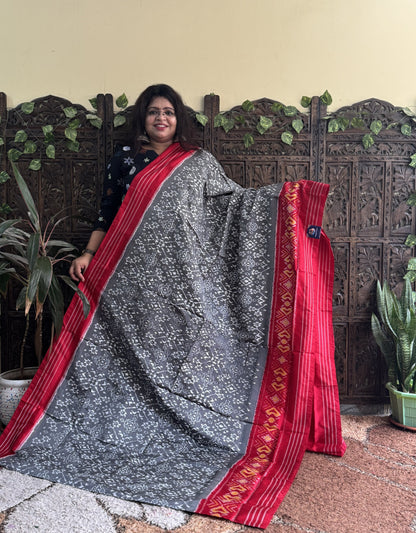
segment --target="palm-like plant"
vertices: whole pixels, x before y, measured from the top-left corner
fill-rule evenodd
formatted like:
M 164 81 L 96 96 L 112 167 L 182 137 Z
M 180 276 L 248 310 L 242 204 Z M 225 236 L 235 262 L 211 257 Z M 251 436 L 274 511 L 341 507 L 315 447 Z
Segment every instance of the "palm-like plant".
M 379 281 L 377 281 L 377 307 L 380 320 L 373 312 L 371 322 L 373 335 L 385 358 L 388 366 L 389 381 L 398 391 L 416 393 L 416 312 L 411 284 L 409 280 L 405 279 L 403 289 L 399 299 L 385 282 L 382 288 Z
M 42 338 L 42 324 L 44 305 L 48 304 L 52 320 L 51 343 L 62 327 L 64 312 L 64 298 L 61 286 L 62 281 L 82 298 L 84 315 L 88 316 L 89 304 L 85 295 L 69 277 L 56 272 L 56 266 L 63 261 L 70 261 L 75 255 L 76 248 L 66 241 L 51 239 L 56 228 L 66 217 L 59 218 L 53 217 L 42 229 L 38 212 L 33 198 L 15 163 L 12 163 L 13 172 L 23 200 L 26 206 L 28 219 L 21 219 L 5 220 L 0 223 L 0 292 L 5 296 L 10 278 L 14 279 L 22 287 L 16 301 L 16 309 L 24 309 L 26 320 L 26 325 L 20 351 L 20 368 L 23 373 L 23 355 L 29 329 L 30 319 L 29 311 L 33 305 L 35 310 L 36 328 L 34 342 L 36 354 L 39 364 L 43 353 Z

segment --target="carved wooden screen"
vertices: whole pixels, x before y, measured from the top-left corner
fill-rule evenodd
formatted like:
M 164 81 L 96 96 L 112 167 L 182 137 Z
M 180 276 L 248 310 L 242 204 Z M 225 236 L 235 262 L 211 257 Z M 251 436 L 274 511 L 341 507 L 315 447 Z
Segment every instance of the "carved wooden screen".
M 336 347 L 336 364 L 341 400 L 345 402 L 378 401 L 384 398 L 385 367 L 370 333 L 370 315 L 374 306 L 375 280 L 385 278 L 399 286 L 410 251 L 403 244 L 407 234 L 414 229 L 414 215 L 404 201 L 415 186 L 415 171 L 408 166 L 410 155 L 416 152 L 416 137 L 406 137 L 392 130 L 383 131 L 374 145 L 367 151 L 362 146 L 362 131 L 327 133 L 326 109 L 317 97 L 313 97 L 310 112 L 298 115 L 302 119 L 303 129 L 295 135 L 291 146 L 281 141 L 281 133 L 291 130 L 292 117 L 276 110 L 275 101 L 264 99 L 254 102 L 254 110 L 244 111 L 243 107 L 236 107 L 224 114 L 227 119 L 234 119 L 234 128 L 227 132 L 223 127 L 215 127 L 214 120 L 219 111 L 219 96 L 205 96 L 204 110 L 209 122 L 203 127 L 195 123 L 196 132 L 202 146 L 212 152 L 222 164 L 230 177 L 245 187 L 255 187 L 288 180 L 309 179 L 328 182 L 331 186 L 324 218 L 324 228 L 331 240 L 335 258 L 335 276 L 333 306 Z M 124 142 L 131 120 L 131 108 L 125 109 L 126 125 L 115 129 L 112 95 L 97 95 L 98 114 L 103 121 L 102 129 L 94 128 L 86 118 L 88 111 L 83 107 L 52 96 L 36 100 L 35 110 L 31 116 L 30 130 L 40 130 L 46 124 L 58 124 L 64 107 L 75 106 L 80 124 L 78 131 L 80 151 L 57 150 L 56 159 L 44 159 L 41 172 L 27 170 L 29 155 L 19 158 L 19 166 L 37 200 L 44 219 L 63 207 L 84 216 L 67 219 L 58 234 L 82 248 L 86 243 L 101 196 L 101 185 L 106 164 L 116 145 Z M 17 365 L 18 350 L 24 319 L 3 301 L 1 328 L 2 372 Z M 20 106 L 6 112 L 6 96 L 0 92 L 0 136 L 6 143 L 0 147 L 2 155 L 0 170 L 10 170 L 5 157 L 8 149 L 14 146 L 15 133 L 22 127 L 22 111 Z M 373 99 L 336 112 L 367 116 L 367 122 L 378 118 L 385 125 L 399 120 L 403 113 L 389 104 Z M 17 195 L 12 185 L 0 186 L 0 199 L 15 207 Z M 255 130 L 260 116 L 272 119 L 273 126 L 262 135 Z M 245 134 L 252 134 L 255 142 L 247 148 L 243 141 Z M 27 365 L 31 363 L 28 349 Z

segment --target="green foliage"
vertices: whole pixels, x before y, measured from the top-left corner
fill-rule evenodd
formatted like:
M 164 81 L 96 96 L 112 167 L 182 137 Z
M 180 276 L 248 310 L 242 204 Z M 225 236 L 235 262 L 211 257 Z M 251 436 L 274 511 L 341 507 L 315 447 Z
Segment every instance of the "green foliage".
M 56 273 L 56 265 L 63 261 L 69 261 L 75 257 L 76 247 L 65 241 L 51 239 L 57 226 L 67 217 L 57 219 L 53 218 L 46 224 L 45 229 L 41 226 L 39 214 L 34 200 L 25 181 L 19 171 L 15 163 L 12 163 L 13 173 L 21 195 L 26 207 L 28 219 L 24 220 L 20 219 L 4 220 L 0 223 L 0 288 L 3 294 L 7 291 L 8 282 L 12 278 L 20 285 L 21 289 L 16 300 L 16 309 L 24 309 L 28 326 L 30 309 L 34 307 L 36 320 L 41 323 L 45 304 L 49 305 L 55 334 L 58 335 L 62 327 L 64 301 L 61 287 L 61 283 L 66 284 L 80 296 L 83 306 L 84 316 L 88 316 L 89 308 L 89 302 L 83 293 L 68 277 Z M 41 328 L 37 328 L 35 344 L 39 362 L 42 354 Z M 27 331 L 21 346 L 21 368 L 23 365 L 23 353 Z
M 209 120 L 207 116 L 201 113 L 196 113 L 195 116 L 196 119 L 198 123 L 199 123 L 203 126 L 205 126 Z
M 372 314 L 371 325 L 374 337 L 388 365 L 389 380 L 399 391 L 416 393 L 416 316 L 413 295 L 410 281 L 407 278 L 399 299 L 385 282 L 382 288 L 379 281 L 377 281 L 377 306 L 378 316 L 374 313 Z

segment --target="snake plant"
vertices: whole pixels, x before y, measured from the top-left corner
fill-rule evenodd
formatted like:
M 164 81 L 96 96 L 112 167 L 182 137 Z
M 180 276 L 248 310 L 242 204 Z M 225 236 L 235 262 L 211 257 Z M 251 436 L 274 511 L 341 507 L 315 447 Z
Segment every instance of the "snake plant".
M 377 280 L 377 306 L 378 316 L 373 312 L 371 322 L 373 335 L 387 363 L 389 380 L 399 391 L 412 393 L 416 393 L 416 312 L 411 284 L 409 280 L 405 279 L 401 296 L 397 297 L 385 281 L 383 288 Z

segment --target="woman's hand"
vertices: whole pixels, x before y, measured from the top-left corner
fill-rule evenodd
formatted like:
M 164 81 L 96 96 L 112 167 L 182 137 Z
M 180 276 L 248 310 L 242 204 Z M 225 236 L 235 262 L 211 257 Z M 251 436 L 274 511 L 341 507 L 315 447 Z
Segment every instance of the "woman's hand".
M 69 269 L 69 274 L 72 279 L 77 282 L 81 281 L 84 282 L 84 278 L 83 274 L 89 265 L 93 257 L 93 255 L 89 253 L 85 253 L 77 258 L 73 260 Z

